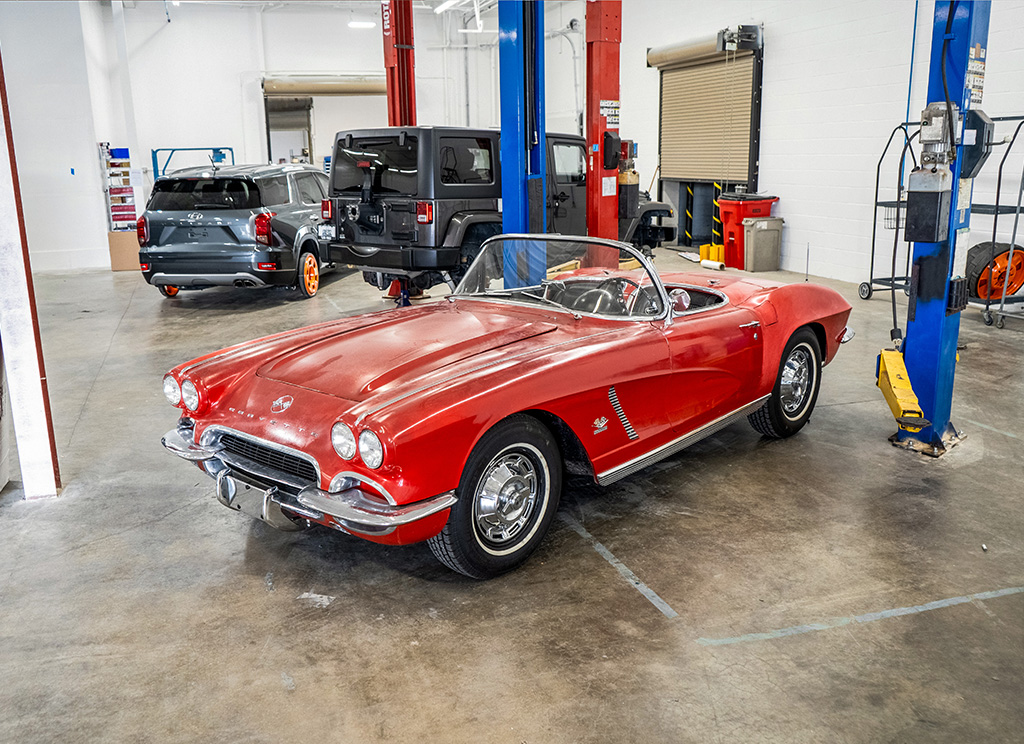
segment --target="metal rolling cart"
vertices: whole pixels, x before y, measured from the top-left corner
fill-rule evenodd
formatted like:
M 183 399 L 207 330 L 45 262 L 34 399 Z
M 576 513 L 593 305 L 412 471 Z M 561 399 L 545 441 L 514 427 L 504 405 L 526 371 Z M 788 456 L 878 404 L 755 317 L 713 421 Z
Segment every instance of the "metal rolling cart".
M 1024 311 L 1007 311 L 1005 306 L 1024 304 L 1024 294 L 1007 295 L 1016 275 L 1024 273 L 1024 251 L 1020 250 L 1016 243 L 1024 193 L 1024 172 L 1023 170 L 1018 188 L 1016 207 L 1001 209 L 997 208 L 993 210 L 994 222 L 1000 213 L 1014 213 L 1014 220 L 1009 245 L 1005 270 L 1002 281 L 1002 289 L 999 301 L 999 307 L 994 320 L 991 306 L 993 299 L 990 294 L 983 302 L 983 319 L 986 325 L 992 325 L 994 321 L 997 328 L 1003 329 L 1006 317 L 1024 318 Z M 998 245 L 994 239 L 991 243 L 990 259 L 988 266 L 989 276 L 993 277 L 997 272 L 996 259 Z M 990 287 L 996 283 L 990 281 Z M 1015 289 L 1019 293 L 1019 287 Z
M 870 299 L 875 289 L 901 289 L 909 295 L 910 267 L 910 251 L 907 252 L 903 275 L 896 275 L 896 243 L 899 238 L 899 231 L 904 227 L 905 217 L 905 204 L 903 178 L 905 161 L 908 151 L 916 168 L 917 162 L 912 142 L 919 132 L 909 133 L 908 126 L 919 126 L 919 122 L 906 122 L 894 128 L 877 163 L 874 196 L 875 209 L 873 216 L 869 270 L 869 280 L 860 284 L 858 290 L 859 297 L 864 300 Z M 904 140 L 903 151 L 900 158 L 899 181 L 896 200 L 879 200 L 882 165 L 896 135 L 902 131 Z M 875 262 L 878 221 L 878 207 L 883 209 L 883 228 L 895 230 L 891 275 L 875 276 Z

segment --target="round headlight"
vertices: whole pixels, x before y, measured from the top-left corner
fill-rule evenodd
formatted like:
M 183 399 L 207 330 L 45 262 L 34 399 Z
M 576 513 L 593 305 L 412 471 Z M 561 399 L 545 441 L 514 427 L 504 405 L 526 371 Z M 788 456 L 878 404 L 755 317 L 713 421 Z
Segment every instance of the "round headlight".
M 177 382 L 172 375 L 166 375 L 163 379 L 163 391 L 167 399 L 171 405 L 176 406 L 181 402 L 181 390 Z
M 199 406 L 200 400 L 198 390 L 192 381 L 186 379 L 181 386 L 181 399 L 187 409 L 191 411 L 197 410 Z
M 337 422 L 332 428 L 331 433 L 331 438 L 332 444 L 335 450 L 340 457 L 346 460 L 350 460 L 355 456 L 357 448 L 356 439 L 350 428 L 345 424 L 341 422 Z
M 360 456 L 367 467 L 374 469 L 380 467 L 383 461 L 383 447 L 379 439 L 376 434 L 369 430 L 364 430 L 360 433 L 358 441 Z

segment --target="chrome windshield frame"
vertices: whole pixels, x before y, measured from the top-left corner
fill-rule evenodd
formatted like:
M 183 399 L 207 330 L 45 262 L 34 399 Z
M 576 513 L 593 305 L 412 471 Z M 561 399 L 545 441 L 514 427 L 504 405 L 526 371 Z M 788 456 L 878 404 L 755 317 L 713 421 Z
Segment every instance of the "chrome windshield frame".
M 541 308 L 548 308 L 555 312 L 563 312 L 577 318 L 585 316 L 614 321 L 652 322 L 663 321 L 671 317 L 671 309 L 667 292 L 657 270 L 652 261 L 630 244 L 615 240 L 585 236 L 577 236 L 554 234 L 504 233 L 487 238 L 481 245 L 481 249 L 452 294 L 448 295 L 449 299 L 475 299 L 514 305 L 518 307 Z M 662 304 L 662 312 L 656 316 L 627 316 L 623 317 L 581 312 L 562 306 L 525 302 L 513 299 L 471 293 L 463 294 L 459 293 L 466 279 L 489 245 L 496 242 L 506 240 L 526 240 L 571 243 L 589 243 L 626 251 L 641 264 L 651 279 L 652 286 L 656 288 Z

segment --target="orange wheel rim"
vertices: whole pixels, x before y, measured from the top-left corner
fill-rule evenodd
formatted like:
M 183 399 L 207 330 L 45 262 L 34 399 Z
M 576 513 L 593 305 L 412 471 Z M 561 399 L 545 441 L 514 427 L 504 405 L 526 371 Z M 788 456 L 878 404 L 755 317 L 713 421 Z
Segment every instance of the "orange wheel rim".
M 1005 285 L 1007 296 L 1015 294 L 1024 286 L 1024 252 L 1014 251 L 1013 266 L 1009 266 L 1009 252 L 1002 253 L 995 257 L 993 264 L 986 267 L 980 276 L 977 283 L 977 296 L 982 299 L 993 299 L 1002 297 Z
M 179 288 L 175 286 L 169 285 L 165 285 L 166 294 L 169 296 L 174 296 L 179 293 Z
M 303 271 L 304 286 L 308 294 L 312 294 L 317 291 L 319 284 L 319 269 L 317 259 L 309 253 L 304 260 Z

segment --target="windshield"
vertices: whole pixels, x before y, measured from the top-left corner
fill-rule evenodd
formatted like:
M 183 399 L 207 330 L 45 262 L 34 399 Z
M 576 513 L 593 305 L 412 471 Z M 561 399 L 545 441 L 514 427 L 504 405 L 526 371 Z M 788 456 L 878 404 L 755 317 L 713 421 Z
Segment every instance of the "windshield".
M 486 243 L 455 292 L 453 296 L 504 299 L 526 304 L 555 306 L 568 311 L 610 317 L 647 319 L 661 315 L 664 309 L 662 297 L 649 272 L 631 249 L 588 240 L 539 236 L 499 238 Z
M 346 147 L 344 140 L 339 140 L 332 166 L 333 191 L 359 193 L 363 186 L 365 175 L 368 170 L 371 176 L 370 185 L 373 193 L 396 193 L 414 196 L 417 192 L 417 161 L 418 149 L 416 137 L 406 136 L 401 144 L 398 136 L 353 141 L 351 147 Z
M 261 207 L 259 190 L 253 182 L 242 179 L 228 178 L 186 178 L 178 179 L 158 180 L 154 185 L 153 191 L 146 208 L 150 210 L 187 211 L 198 209 L 257 209 Z

